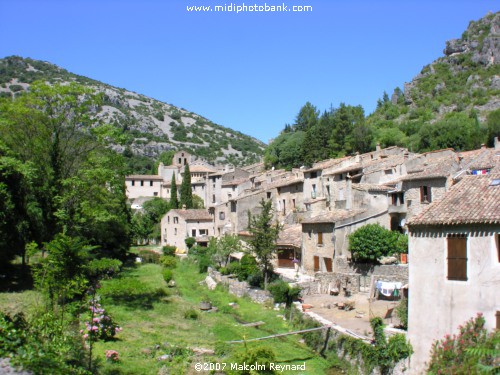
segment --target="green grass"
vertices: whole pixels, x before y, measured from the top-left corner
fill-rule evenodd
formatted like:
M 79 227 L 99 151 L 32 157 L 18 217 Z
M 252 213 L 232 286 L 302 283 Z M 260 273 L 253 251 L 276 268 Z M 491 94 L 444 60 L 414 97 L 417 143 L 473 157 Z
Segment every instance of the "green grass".
M 125 271 L 120 278 L 103 282 L 101 293 L 103 306 L 123 329 L 117 336 L 116 341 L 96 343 L 94 353 L 101 363 L 104 374 L 113 371 L 123 374 L 157 374 L 162 366 L 172 367 L 172 373 L 188 373 L 189 362 L 223 362 L 230 363 L 230 357 L 224 358 L 211 357 L 199 358 L 188 352 L 181 353 L 173 356 L 173 362 L 158 362 L 157 357 L 185 348 L 200 347 L 214 349 L 219 342 L 260 337 L 294 330 L 287 322 L 276 316 L 279 312 L 252 302 L 247 299 L 234 297 L 221 288 L 211 291 L 198 283 L 206 276 L 198 274 L 195 264 L 184 261 L 174 271 L 174 278 L 177 284 L 177 288 L 167 289 L 161 275 L 161 266 L 153 264 L 147 264 Z M 292 335 L 286 337 L 257 342 L 246 343 L 246 347 L 269 346 L 275 352 L 277 361 L 286 364 L 300 364 L 306 361 L 307 374 L 323 374 L 329 366 L 327 362 L 299 341 L 300 336 Z M 216 312 L 200 312 L 198 319 L 187 319 L 183 316 L 188 309 L 198 310 L 199 301 L 207 297 L 220 310 Z M 121 361 L 115 364 L 105 362 L 104 351 L 113 349 L 119 352 Z M 265 321 L 264 325 L 258 328 L 242 328 L 241 322 Z M 233 353 L 244 350 L 244 344 L 231 344 L 230 349 Z M 240 306 L 237 310 L 228 307 L 229 302 L 235 302 Z

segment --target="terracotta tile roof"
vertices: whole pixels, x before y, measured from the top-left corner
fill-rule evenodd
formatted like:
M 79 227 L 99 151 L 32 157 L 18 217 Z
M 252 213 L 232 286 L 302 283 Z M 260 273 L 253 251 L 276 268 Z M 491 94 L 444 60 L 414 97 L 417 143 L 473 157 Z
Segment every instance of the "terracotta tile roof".
M 500 174 L 495 174 L 491 175 L 466 176 L 450 189 L 442 199 L 431 204 L 428 208 L 408 222 L 408 226 L 431 225 L 447 225 L 470 224 L 500 224 L 500 184 L 493 186 L 490 184 L 495 180 L 500 182 Z
M 207 210 L 203 209 L 185 209 L 187 210 L 179 209 L 175 209 L 168 212 L 170 213 L 179 215 L 181 217 L 187 221 L 191 220 L 195 220 L 212 221 L 213 217 L 209 214 Z
M 275 188 L 287 186 L 296 184 L 303 183 L 304 179 L 305 178 L 300 177 L 298 178 L 286 178 L 281 180 L 275 181 L 267 185 L 266 184 L 266 189 L 270 189 Z
M 189 167 L 190 172 L 193 173 L 193 172 L 200 173 L 211 173 L 216 172 L 216 169 L 205 165 L 193 165 Z
M 154 175 L 129 175 L 124 178 L 128 180 L 132 179 L 137 180 L 137 179 L 146 180 L 163 180 L 163 178 L 162 176 Z
M 280 233 L 277 242 L 277 246 L 293 246 L 299 248 L 301 247 L 302 240 L 301 235 L 302 237 L 302 226 L 299 224 L 294 224 L 296 225 L 285 226 Z
M 351 217 L 355 216 L 365 211 L 362 210 L 345 210 L 337 209 L 329 212 L 325 214 L 314 217 L 308 219 L 304 219 L 301 224 L 329 223 L 333 223 L 344 220 Z
M 351 157 L 342 157 L 344 158 L 334 159 L 329 159 L 317 162 L 313 164 L 311 168 L 305 169 L 304 168 L 304 172 L 310 172 L 314 171 L 321 170 L 332 167 L 341 163 L 344 161 L 349 159 Z
M 358 183 L 360 184 L 354 183 L 352 185 L 353 190 L 354 189 L 364 191 L 384 192 L 388 192 L 394 190 L 394 187 L 389 186 L 385 185 L 370 184 Z
M 225 181 L 224 183 L 223 181 L 221 185 L 222 187 L 227 186 L 236 186 L 242 184 L 246 182 L 249 182 L 249 179 L 247 178 L 239 178 L 239 179 Z
M 493 170 L 493 173 L 500 172 L 500 152 L 493 149 L 480 149 L 471 151 L 459 153 L 459 157 L 461 161 L 462 168 L 466 169 L 469 171 L 475 170 L 488 169 Z
M 399 180 L 404 181 L 425 179 L 434 178 L 448 178 L 459 170 L 458 159 L 455 153 L 443 157 L 432 159 L 428 159 L 422 156 L 420 163 L 419 163 L 409 170 L 407 170 L 407 175 L 400 178 Z

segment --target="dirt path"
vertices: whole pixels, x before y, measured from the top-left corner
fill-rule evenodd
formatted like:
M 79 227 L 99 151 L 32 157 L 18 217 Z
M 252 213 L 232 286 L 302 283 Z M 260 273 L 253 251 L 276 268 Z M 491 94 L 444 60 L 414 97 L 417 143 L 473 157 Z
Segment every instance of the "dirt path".
M 332 296 L 323 294 L 309 295 L 304 297 L 304 303 L 314 306 L 309 310 L 314 312 L 326 319 L 358 334 L 369 337 L 371 334 L 370 319 L 374 317 L 381 317 L 387 325 L 393 324 L 397 326 L 399 321 L 393 309 L 399 304 L 399 301 L 380 300 L 376 300 L 369 302 L 367 293 L 360 293 L 350 297 L 338 296 Z M 354 309 L 349 311 L 339 309 L 336 305 L 337 303 L 354 302 Z

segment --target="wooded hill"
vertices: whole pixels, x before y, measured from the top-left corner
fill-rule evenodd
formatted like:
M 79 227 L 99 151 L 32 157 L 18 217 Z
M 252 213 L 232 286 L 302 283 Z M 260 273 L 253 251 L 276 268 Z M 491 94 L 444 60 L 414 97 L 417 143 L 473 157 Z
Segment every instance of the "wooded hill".
M 499 45 L 500 23 L 500 13 L 490 14 L 477 21 L 471 21 L 461 38 L 448 41 L 443 52 L 444 56 L 429 64 L 410 82 L 405 84 L 404 89 L 396 88 L 390 97 L 386 92 L 378 102 L 375 112 L 366 117 L 362 107 L 342 104 L 337 108 L 331 108 L 321 113 L 312 103 L 307 103 L 300 109 L 294 124 L 288 125 L 267 149 L 265 159 L 267 166 L 293 168 L 329 158 L 374 150 L 377 143 L 384 147 L 395 145 L 406 147 L 412 151 L 421 152 L 451 147 L 458 151 L 479 148 L 482 143 L 492 145 L 495 136 L 500 136 L 500 50 Z
M 262 156 L 265 145 L 256 139 L 233 130 L 216 124 L 205 118 L 187 110 L 120 88 L 115 87 L 83 76 L 77 75 L 50 63 L 15 56 L 0 59 L 0 97 L 12 97 L 24 92 L 34 81 L 39 80 L 50 84 L 75 82 L 96 92 L 102 94 L 102 100 L 95 117 L 105 123 L 113 125 L 122 132 L 121 144 L 111 144 L 115 150 L 124 154 L 129 160 L 132 173 L 154 173 L 154 163 L 165 151 L 182 149 L 211 162 L 231 163 L 237 166 L 254 163 Z

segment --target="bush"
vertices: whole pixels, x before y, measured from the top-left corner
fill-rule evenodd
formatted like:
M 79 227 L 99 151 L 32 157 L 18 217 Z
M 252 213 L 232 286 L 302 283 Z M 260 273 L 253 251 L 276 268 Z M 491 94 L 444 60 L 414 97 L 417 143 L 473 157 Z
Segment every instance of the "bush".
M 172 269 L 176 268 L 177 264 L 177 260 L 175 256 L 165 256 L 165 255 L 160 257 L 160 263 L 163 267 Z
M 201 254 L 197 256 L 198 264 L 198 269 L 199 273 L 204 273 L 208 271 L 208 266 L 209 268 L 212 264 L 211 257 L 206 254 Z
M 186 311 L 185 310 L 184 317 L 186 319 L 196 320 L 199 319 L 199 314 L 196 310 L 191 308 Z
M 176 247 L 174 246 L 166 245 L 168 246 L 163 246 L 162 251 L 163 251 L 163 255 L 168 256 L 174 256 L 176 251 Z
M 163 270 L 162 274 L 164 279 L 166 283 L 169 283 L 172 279 L 173 281 L 173 273 L 171 269 L 167 268 Z
M 160 254 L 156 252 L 151 250 L 141 249 L 138 253 L 139 257 L 141 258 L 144 263 L 153 263 L 158 264 L 160 261 Z
M 398 305 L 395 310 L 396 314 L 399 319 L 401 324 L 401 328 L 402 328 L 406 330 L 408 326 L 408 299 L 403 297 Z
M 287 307 L 291 306 L 292 302 L 298 299 L 302 290 L 298 287 L 290 287 L 289 284 L 282 280 L 276 280 L 269 285 L 268 288 L 269 291 L 272 295 L 275 303 L 285 303 Z
M 249 285 L 254 287 L 258 287 L 262 288 L 264 285 L 264 278 L 263 274 L 261 270 L 258 270 L 252 274 L 248 277 L 247 281 Z
M 193 237 L 189 237 L 185 239 L 185 243 L 188 248 L 189 249 L 190 249 L 195 245 L 196 241 L 197 240 Z
M 498 358 L 498 344 L 500 341 L 500 331 L 495 331 L 490 333 L 484 328 L 485 320 L 482 314 L 478 314 L 476 318 L 472 318 L 463 325 L 459 327 L 459 333 L 452 336 L 448 335 L 443 339 L 434 342 L 428 372 L 430 374 L 461 374 L 480 373 L 482 368 L 484 373 L 494 373 L 495 358 Z

